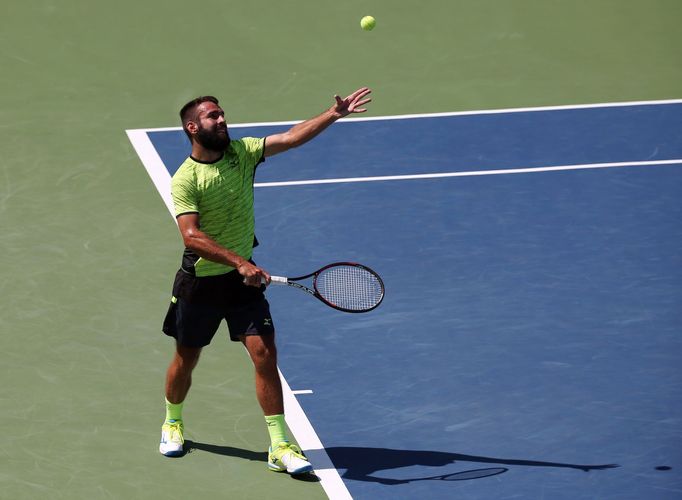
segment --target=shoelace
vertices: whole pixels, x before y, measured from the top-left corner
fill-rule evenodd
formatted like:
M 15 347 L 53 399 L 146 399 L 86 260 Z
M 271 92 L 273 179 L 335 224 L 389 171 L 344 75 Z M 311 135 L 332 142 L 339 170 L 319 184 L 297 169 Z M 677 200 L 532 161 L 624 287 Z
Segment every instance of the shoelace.
M 174 438 L 176 435 L 178 440 L 182 440 L 182 439 L 180 435 L 182 431 L 180 422 L 175 421 L 177 422 L 167 423 L 166 424 L 169 429 L 169 438 L 172 442 Z
M 302 454 L 301 450 L 300 449 L 297 445 L 293 444 L 292 443 L 289 447 L 291 450 L 298 454 Z
M 292 453 L 294 457 L 299 458 L 305 460 L 307 460 L 298 446 L 293 444 L 291 444 L 286 448 Z
M 300 449 L 297 445 L 293 444 L 286 443 L 282 443 L 272 450 L 272 453 L 282 452 L 282 456 L 289 453 L 293 454 L 294 456 L 298 456 L 304 458 L 305 457 Z

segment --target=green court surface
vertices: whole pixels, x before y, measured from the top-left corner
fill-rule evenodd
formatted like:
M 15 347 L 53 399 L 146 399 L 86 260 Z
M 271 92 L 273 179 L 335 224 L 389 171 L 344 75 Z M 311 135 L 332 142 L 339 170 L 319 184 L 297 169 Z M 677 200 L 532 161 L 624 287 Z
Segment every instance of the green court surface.
M 467 0 L 273 1 L 161 1 L 5 0 L 0 7 L 0 126 L 1 130 L 0 197 L 2 384 L 1 388 L 3 445 L 0 451 L 0 497 L 11 499 L 210 498 L 326 498 L 319 484 L 266 471 L 267 432 L 253 392 L 252 366 L 243 348 L 219 338 L 203 354 L 184 413 L 193 451 L 181 459 L 165 459 L 157 451 L 163 408 L 163 379 L 174 345 L 159 331 L 183 247 L 176 227 L 125 134 L 125 129 L 177 126 L 179 106 L 199 93 L 219 96 L 231 123 L 305 119 L 330 106 L 335 93 L 346 94 L 365 84 L 374 90 L 369 116 L 682 98 L 682 3 L 677 0 Z M 369 13 L 379 22 L 374 32 L 362 32 L 358 20 Z

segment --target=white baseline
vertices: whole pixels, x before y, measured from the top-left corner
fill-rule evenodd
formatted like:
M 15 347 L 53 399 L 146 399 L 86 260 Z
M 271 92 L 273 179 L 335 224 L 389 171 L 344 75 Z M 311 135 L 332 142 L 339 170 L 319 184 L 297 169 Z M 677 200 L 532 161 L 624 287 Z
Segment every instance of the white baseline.
M 381 116 L 355 117 L 339 119 L 336 123 L 349 123 L 367 121 L 378 121 L 444 117 L 477 115 L 553 111 L 600 108 L 671 105 L 682 104 L 682 99 L 670 99 L 666 100 L 634 101 L 551 106 L 495 109 L 432 113 Z M 258 122 L 248 123 L 239 123 L 229 124 L 229 128 L 268 126 L 290 126 L 301 122 L 303 120 L 293 120 L 289 121 Z M 182 126 L 138 129 L 144 131 L 175 131 L 182 130 Z

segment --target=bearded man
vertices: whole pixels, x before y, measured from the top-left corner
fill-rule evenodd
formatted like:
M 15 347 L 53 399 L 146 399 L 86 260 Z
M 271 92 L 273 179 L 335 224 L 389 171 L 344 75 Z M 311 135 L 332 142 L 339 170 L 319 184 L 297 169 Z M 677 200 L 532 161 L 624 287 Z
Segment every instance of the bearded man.
M 349 115 L 367 111 L 362 106 L 371 101 L 368 88 L 361 88 L 344 99 L 335 95 L 335 103 L 320 115 L 295 125 L 285 132 L 261 138 L 230 139 L 224 112 L 215 96 L 204 96 L 191 100 L 179 111 L 183 128 L 191 142 L 191 154 L 173 176 L 171 187 L 175 215 L 185 247 L 181 266 L 175 277 L 171 302 L 163 326 L 163 332 L 175 339 L 175 352 L 167 371 L 165 388 L 166 412 L 159 449 L 164 456 L 180 456 L 184 454 L 182 410 L 202 348 L 209 345 L 221 322 L 226 321 L 231 341 L 244 343 L 255 367 L 256 396 L 263 411 L 270 436 L 268 464 L 270 470 L 298 474 L 310 472 L 313 468 L 299 448 L 289 441 L 286 431 L 281 383 L 278 375 L 274 325 L 264 292 L 271 275 L 252 261 L 253 249 L 256 245 L 253 184 L 256 168 L 266 158 L 306 143 L 339 119 Z

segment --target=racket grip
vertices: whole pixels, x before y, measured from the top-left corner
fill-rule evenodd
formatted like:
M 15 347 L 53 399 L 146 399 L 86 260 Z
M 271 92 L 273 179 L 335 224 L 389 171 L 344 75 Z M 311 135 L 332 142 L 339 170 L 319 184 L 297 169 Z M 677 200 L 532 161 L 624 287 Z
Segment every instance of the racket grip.
M 286 277 L 276 276 L 271 276 L 271 284 L 273 284 L 286 285 L 288 281 Z

